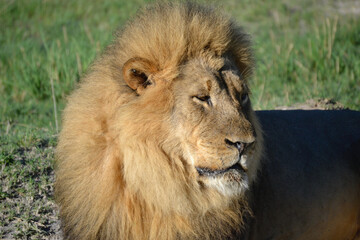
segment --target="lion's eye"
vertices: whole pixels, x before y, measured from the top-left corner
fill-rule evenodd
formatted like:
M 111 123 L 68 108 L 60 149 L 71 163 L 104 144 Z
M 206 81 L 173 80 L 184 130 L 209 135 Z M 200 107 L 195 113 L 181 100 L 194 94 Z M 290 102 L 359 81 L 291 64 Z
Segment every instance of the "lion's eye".
M 207 105 L 212 106 L 212 102 L 210 96 L 204 95 L 200 95 L 192 97 L 197 101 L 203 102 L 209 104 Z
M 242 105 L 244 105 L 248 102 L 249 98 L 249 97 L 248 93 L 243 93 L 241 96 L 241 101 Z
M 198 100 L 203 101 L 208 101 L 210 98 L 210 96 L 195 96 Z

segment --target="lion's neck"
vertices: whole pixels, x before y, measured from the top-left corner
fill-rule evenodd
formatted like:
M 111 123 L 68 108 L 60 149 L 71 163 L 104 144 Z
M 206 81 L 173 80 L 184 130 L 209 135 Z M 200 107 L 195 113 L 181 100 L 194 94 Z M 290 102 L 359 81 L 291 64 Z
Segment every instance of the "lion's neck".
M 135 240 L 150 239 L 155 239 L 159 240 L 166 239 L 221 239 L 228 238 L 238 231 L 243 224 L 242 215 L 244 213 L 245 205 L 237 201 L 233 201 L 228 207 L 219 209 L 210 209 L 206 211 L 200 207 L 192 208 L 195 212 L 187 214 L 172 212 L 165 212 L 156 206 L 150 205 L 143 199 L 133 194 L 129 194 L 121 204 L 119 201 L 111 211 L 109 219 L 118 219 L 119 228 L 108 227 L 104 227 L 104 232 L 109 236 L 109 229 L 117 229 L 118 231 L 113 234 L 114 239 L 131 239 Z M 110 220 L 112 224 L 115 222 Z

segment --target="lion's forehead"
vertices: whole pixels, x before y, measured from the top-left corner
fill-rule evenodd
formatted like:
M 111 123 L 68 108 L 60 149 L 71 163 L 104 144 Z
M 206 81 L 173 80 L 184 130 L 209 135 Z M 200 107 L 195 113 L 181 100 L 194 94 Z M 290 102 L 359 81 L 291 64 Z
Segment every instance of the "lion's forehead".
M 206 59 L 202 58 L 194 59 L 188 62 L 182 69 L 182 76 L 181 80 L 185 80 L 185 83 L 188 89 L 192 89 L 194 91 L 204 92 L 204 90 L 212 91 L 213 94 L 219 94 L 225 92 L 229 94 L 235 94 L 244 90 L 247 91 L 247 83 L 246 79 L 242 77 L 238 70 L 235 66 L 234 63 L 225 57 L 218 57 L 216 58 L 208 58 Z

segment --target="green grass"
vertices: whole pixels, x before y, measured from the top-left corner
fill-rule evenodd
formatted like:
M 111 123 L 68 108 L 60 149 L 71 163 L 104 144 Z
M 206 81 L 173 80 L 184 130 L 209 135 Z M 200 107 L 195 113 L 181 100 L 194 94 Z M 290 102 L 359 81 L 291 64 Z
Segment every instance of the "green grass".
M 82 0 L 0 0 L 0 197 L 0 238 L 46 238 L 57 233 L 56 212 L 54 207 L 52 193 L 53 169 L 53 150 L 56 143 L 57 132 L 61 125 L 61 112 L 64 107 L 66 97 L 74 87 L 95 57 L 111 41 L 114 30 L 135 14 L 136 10 L 147 1 L 105 0 L 86 1 Z M 252 35 L 257 62 L 256 72 L 251 82 L 253 106 L 257 109 L 270 109 L 280 106 L 285 106 L 315 98 L 331 98 L 352 109 L 360 110 L 360 10 L 355 0 L 341 1 L 329 0 L 320 2 L 307 0 L 303 1 L 277 0 L 226 0 L 216 3 L 232 16 Z
M 295 35 L 285 36 L 280 36 L 271 31 L 268 34 L 268 39 L 272 42 L 268 43 L 275 50 L 274 55 L 262 54 L 260 52 L 266 53 L 263 43 L 258 43 L 258 56 L 264 56 L 258 64 L 258 73 L 255 77 L 254 82 L 256 86 L 260 86 L 260 90 L 255 87 L 256 101 L 256 106 L 260 108 L 271 108 L 277 105 L 288 105 L 297 102 L 301 102 L 311 98 L 332 98 L 342 103 L 347 107 L 359 110 L 360 108 L 360 33 L 360 22 L 357 20 L 351 20 L 347 22 L 339 22 L 338 18 L 327 19 L 317 25 L 310 26 L 309 32 L 305 32 L 302 36 Z

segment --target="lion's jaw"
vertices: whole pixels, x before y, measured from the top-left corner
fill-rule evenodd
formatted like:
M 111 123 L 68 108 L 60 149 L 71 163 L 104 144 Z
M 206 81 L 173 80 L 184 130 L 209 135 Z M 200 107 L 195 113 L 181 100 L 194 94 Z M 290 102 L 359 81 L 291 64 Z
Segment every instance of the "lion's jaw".
M 245 192 L 249 187 L 249 178 L 248 174 L 245 169 L 241 164 L 239 159 L 239 161 L 223 172 L 218 174 L 212 174 L 202 177 L 202 181 L 211 188 L 215 189 L 222 194 L 229 197 L 234 196 L 243 196 Z M 243 158 L 247 156 L 240 157 Z
M 208 179 L 204 180 L 203 180 L 206 184 L 208 186 L 214 189 L 215 189 L 221 193 L 226 196 L 231 196 L 238 195 L 242 196 L 249 186 L 248 177 L 247 173 L 243 172 L 241 173 L 233 171 L 235 170 L 228 171 L 230 172 L 225 173 L 221 176 L 208 177 Z
M 197 173 L 197 180 L 203 183 L 207 188 L 215 190 L 226 196 L 243 196 L 249 185 L 255 177 L 259 159 L 256 153 L 258 149 L 257 135 L 258 135 L 256 119 L 249 100 L 244 97 L 248 91 L 245 80 L 241 79 L 240 75 L 228 59 L 221 58 L 209 63 L 202 59 L 193 60 L 183 69 L 182 78 L 178 79 L 174 85 L 175 99 L 175 112 L 177 135 L 183 144 L 184 157 Z M 216 64 L 222 65 L 220 69 Z

